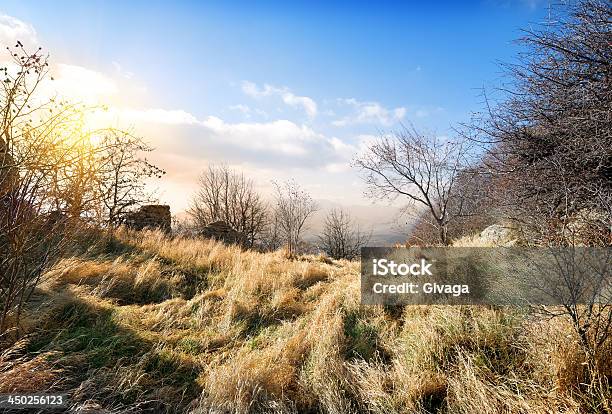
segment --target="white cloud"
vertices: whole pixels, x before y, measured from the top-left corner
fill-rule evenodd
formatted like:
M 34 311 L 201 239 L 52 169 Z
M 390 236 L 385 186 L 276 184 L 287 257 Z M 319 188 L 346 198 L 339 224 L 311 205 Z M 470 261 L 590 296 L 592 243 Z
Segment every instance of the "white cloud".
M 181 110 L 168 110 L 155 108 L 139 109 L 125 108 L 118 111 L 120 116 L 130 121 L 136 121 L 152 123 L 159 123 L 169 125 L 193 125 L 201 123 L 197 118 L 188 112 Z
M 51 72 L 55 80 L 46 82 L 44 86 L 43 93 L 53 95 L 57 94 L 69 99 L 76 100 L 86 103 L 103 103 L 109 98 L 118 93 L 119 89 L 117 85 L 113 79 L 100 72 L 80 66 L 60 63 L 52 66 Z
M 316 103 L 312 98 L 304 96 L 298 96 L 293 93 L 286 87 L 278 87 L 267 84 L 264 85 L 263 88 L 259 88 L 255 83 L 247 81 L 242 81 L 242 91 L 247 95 L 254 98 L 258 98 L 272 96 L 279 96 L 286 105 L 293 107 L 301 107 L 306 113 L 311 118 L 316 116 L 318 111 L 318 107 Z
M 277 120 L 266 122 L 250 122 L 230 123 L 212 115 L 201 120 L 185 110 L 171 110 L 156 108 L 144 108 L 144 109 L 112 107 L 105 111 L 98 111 L 88 120 L 89 124 L 97 127 L 107 124 L 115 124 L 122 127 L 137 126 L 150 135 L 164 139 L 168 139 L 164 132 L 160 132 L 162 125 L 177 127 L 177 132 L 182 127 L 191 127 L 186 134 L 184 141 L 198 146 L 223 148 L 223 152 L 238 157 L 248 151 L 252 156 L 260 155 L 263 163 L 280 161 L 273 158 L 273 154 L 283 154 L 291 164 L 290 158 L 305 164 L 319 165 L 327 160 L 338 160 L 352 156 L 354 148 L 335 137 L 328 138 L 305 125 L 300 125 L 288 120 Z M 173 139 L 178 143 L 180 134 Z
M 351 167 L 349 162 L 342 162 L 338 163 L 330 163 L 325 166 L 325 170 L 330 173 L 341 173 L 345 172 L 350 171 Z
M 32 102 L 42 103 L 47 101 L 52 98 L 62 98 L 77 103 L 96 105 L 102 105 L 109 104 L 113 97 L 117 96 L 120 88 L 114 79 L 102 73 L 82 66 L 60 63 L 50 65 L 49 72 L 38 85 L 35 93 L 32 97 Z M 15 62 L 5 61 L 2 64 L 7 67 L 9 72 L 14 76 L 20 68 Z
M 314 100 L 308 97 L 302 96 L 297 96 L 289 92 L 285 92 L 282 96 L 283 101 L 288 105 L 293 107 L 300 106 L 305 110 L 309 117 L 314 117 L 317 113 L 317 105 Z
M 249 106 L 241 104 L 236 104 L 238 105 L 231 105 L 229 108 L 229 109 L 241 112 L 242 113 L 247 116 L 251 114 L 251 109 Z
M 263 96 L 267 96 L 266 92 L 264 91 L 260 91 L 256 84 L 252 82 L 247 81 L 243 81 L 241 89 L 247 95 L 256 98 Z
M 209 117 L 200 123 L 218 139 L 237 146 L 257 151 L 276 152 L 292 156 L 300 156 L 313 155 L 313 147 L 326 144 L 325 138 L 308 127 L 299 125 L 287 120 L 280 120 L 264 123 L 239 123 L 235 124 L 227 123 L 216 117 Z
M 268 114 L 264 111 L 258 108 L 252 108 L 247 105 L 242 104 L 230 105 L 229 108 L 230 110 L 239 112 L 243 114 L 245 118 L 250 119 L 254 115 L 256 115 L 264 118 L 268 118 Z
M 352 145 L 348 144 L 336 137 L 333 137 L 329 139 L 330 143 L 334 149 L 336 151 L 343 154 L 352 154 L 355 152 L 356 148 Z
M 0 15 L 0 43 L 3 51 L 6 46 L 14 47 L 17 41 L 22 42 L 27 48 L 38 47 L 38 42 L 35 29 L 29 24 L 18 19 L 7 15 Z
M 371 123 L 380 124 L 384 126 L 390 126 L 397 122 L 401 121 L 405 117 L 407 110 L 405 107 L 399 107 L 392 109 L 385 108 L 379 102 L 363 102 L 352 98 L 340 99 L 337 101 L 342 105 L 352 107 L 353 113 L 340 119 L 333 121 L 332 124 L 336 126 L 345 126 L 353 124 L 358 124 Z

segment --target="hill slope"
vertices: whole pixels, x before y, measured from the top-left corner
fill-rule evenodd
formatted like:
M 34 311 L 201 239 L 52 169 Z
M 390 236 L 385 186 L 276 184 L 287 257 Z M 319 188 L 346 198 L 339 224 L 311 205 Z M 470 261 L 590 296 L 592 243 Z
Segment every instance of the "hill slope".
M 36 293 L 25 323 L 29 335 L 0 356 L 0 393 L 50 390 L 69 391 L 72 407 L 101 409 L 105 412 L 258 412 L 392 413 L 433 412 L 470 413 L 577 411 L 596 403 L 575 392 L 584 370 L 581 354 L 567 327 L 559 322 L 532 322 L 518 311 L 473 307 L 418 306 L 395 309 L 359 305 L 359 264 L 310 256 L 290 262 L 279 253 L 265 254 L 246 252 L 211 241 L 170 239 L 157 232 L 130 233 L 121 231 L 102 239 L 86 251 L 57 264 Z

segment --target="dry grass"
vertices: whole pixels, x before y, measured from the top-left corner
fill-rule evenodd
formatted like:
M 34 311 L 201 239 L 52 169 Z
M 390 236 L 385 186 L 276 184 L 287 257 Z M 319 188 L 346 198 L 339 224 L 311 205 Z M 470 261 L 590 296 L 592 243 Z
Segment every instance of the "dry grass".
M 0 392 L 59 390 L 70 392 L 74 407 L 93 406 L 121 412 L 274 413 L 322 412 L 327 413 L 509 413 L 596 412 L 608 394 L 587 401 L 581 386 L 584 365 L 571 330 L 559 321 L 536 321 L 517 311 L 472 306 L 417 306 L 404 308 L 401 313 L 359 304 L 359 264 L 310 256 L 288 261 L 282 253 L 262 254 L 207 241 L 168 238 L 157 232 L 132 233 L 122 230 L 83 253 L 63 261 L 46 275 L 26 319 L 29 336 L 0 356 Z

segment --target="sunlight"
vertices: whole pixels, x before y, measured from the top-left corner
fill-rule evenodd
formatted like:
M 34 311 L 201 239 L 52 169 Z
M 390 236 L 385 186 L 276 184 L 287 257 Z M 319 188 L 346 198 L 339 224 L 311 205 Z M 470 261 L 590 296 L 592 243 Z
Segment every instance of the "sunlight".
M 48 96 L 59 96 L 74 101 L 81 102 L 87 104 L 98 104 L 109 101 L 118 91 L 118 87 L 114 80 L 110 77 L 93 70 L 74 65 L 62 64 L 57 64 L 52 67 L 53 80 L 47 79 L 41 86 L 41 94 Z
M 102 143 L 104 139 L 105 138 L 101 135 L 99 134 L 91 134 L 93 135 L 89 135 L 89 143 L 94 147 L 99 147 Z

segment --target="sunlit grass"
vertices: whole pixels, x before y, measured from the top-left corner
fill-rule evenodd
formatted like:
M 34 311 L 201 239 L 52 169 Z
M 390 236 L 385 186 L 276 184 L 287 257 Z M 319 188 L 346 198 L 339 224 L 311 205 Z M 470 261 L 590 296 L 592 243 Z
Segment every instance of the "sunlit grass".
M 359 304 L 359 263 L 327 260 L 312 255 L 289 261 L 283 254 L 245 251 L 212 241 L 169 238 L 158 232 L 135 232 L 120 230 L 76 257 L 62 261 L 47 275 L 39 293 L 37 312 L 28 315 L 31 337 L 0 359 L 0 392 L 72 389 L 76 405 L 89 399 L 107 407 L 128 407 L 155 400 L 155 410 L 175 412 L 325 412 L 420 413 L 579 412 L 584 405 L 579 389 L 582 357 L 567 325 L 549 321 L 531 322 L 522 312 L 474 306 L 416 306 L 397 311 Z

